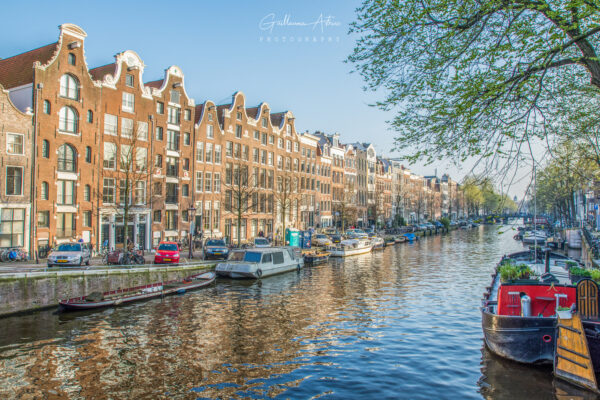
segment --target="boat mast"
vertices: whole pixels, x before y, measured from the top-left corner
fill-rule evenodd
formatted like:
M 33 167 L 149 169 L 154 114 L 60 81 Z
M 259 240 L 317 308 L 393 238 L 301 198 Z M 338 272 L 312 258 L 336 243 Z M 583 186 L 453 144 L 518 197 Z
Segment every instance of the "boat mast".
M 533 232 L 534 238 L 534 246 L 535 258 L 537 262 L 537 226 L 536 222 L 537 218 L 537 186 L 536 168 L 535 163 L 533 167 L 534 177 L 534 217 L 533 224 L 534 228 Z

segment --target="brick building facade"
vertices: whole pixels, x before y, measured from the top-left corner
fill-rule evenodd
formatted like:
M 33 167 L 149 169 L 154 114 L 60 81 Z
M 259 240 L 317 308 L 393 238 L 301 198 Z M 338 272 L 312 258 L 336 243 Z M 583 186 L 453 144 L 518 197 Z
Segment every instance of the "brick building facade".
M 112 63 L 89 69 L 85 59 L 85 31 L 74 24 L 62 24 L 57 42 L 0 61 L 0 155 L 4 176 L 0 183 L 0 247 L 23 246 L 32 250 L 63 241 L 80 240 L 101 246 L 118 247 L 128 239 L 141 248 L 149 249 L 162 240 L 180 240 L 202 231 L 204 236 L 248 240 L 259 235 L 282 235 L 284 226 L 299 228 L 340 226 L 338 207 L 343 203 L 352 205 L 352 224 L 366 227 L 375 223 L 367 208 L 379 206 L 378 221 L 388 223 L 399 212 L 416 220 L 424 219 L 427 185 L 423 178 L 398 169 L 393 162 L 378 162 L 374 147 L 367 143 L 341 144 L 339 135 L 298 133 L 293 112 L 273 112 L 267 103 L 248 107 L 243 93 L 235 92 L 230 103 L 220 105 L 208 100 L 198 106 L 186 91 L 183 72 L 176 66 L 168 67 L 160 80 L 144 80 L 144 61 L 132 50 L 117 53 Z M 445 209 L 434 214 L 459 215 L 451 209 L 459 207 L 458 184 L 443 177 L 444 190 L 436 204 Z M 243 176 L 249 192 L 239 231 L 232 196 L 232 186 Z

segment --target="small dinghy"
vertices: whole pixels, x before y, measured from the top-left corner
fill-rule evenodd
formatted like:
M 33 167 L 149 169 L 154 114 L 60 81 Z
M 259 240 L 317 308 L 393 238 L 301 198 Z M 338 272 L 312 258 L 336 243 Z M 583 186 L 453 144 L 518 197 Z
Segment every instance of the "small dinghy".
M 406 237 L 401 235 L 402 236 L 397 236 L 395 239 L 395 243 L 402 243 L 406 241 L 407 239 Z
M 187 291 L 196 289 L 208 286 L 214 282 L 217 275 L 213 272 L 206 272 L 199 274 L 193 275 L 179 281 L 175 281 L 162 282 L 141 286 L 124 289 L 120 289 L 103 293 L 95 292 L 85 296 L 59 301 L 60 308 L 67 311 L 74 310 L 83 310 L 114 306 L 178 293 L 181 294 Z
M 312 252 L 304 254 L 304 261 L 306 264 L 315 265 L 326 263 L 328 261 L 330 254 L 329 252 L 322 252 L 318 251 L 316 252 Z

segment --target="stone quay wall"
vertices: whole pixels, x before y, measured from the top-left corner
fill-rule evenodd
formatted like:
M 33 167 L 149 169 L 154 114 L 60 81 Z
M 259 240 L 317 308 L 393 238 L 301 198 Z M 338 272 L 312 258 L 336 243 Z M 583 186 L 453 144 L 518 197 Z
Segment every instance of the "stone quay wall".
M 185 277 L 213 269 L 214 263 L 200 263 L 192 265 L 161 267 L 127 268 L 110 269 L 61 271 L 51 271 L 24 273 L 4 274 L 0 276 L 0 317 L 23 312 L 28 312 L 53 307 L 58 305 L 59 300 L 82 296 L 95 292 L 102 292 L 185 278 Z

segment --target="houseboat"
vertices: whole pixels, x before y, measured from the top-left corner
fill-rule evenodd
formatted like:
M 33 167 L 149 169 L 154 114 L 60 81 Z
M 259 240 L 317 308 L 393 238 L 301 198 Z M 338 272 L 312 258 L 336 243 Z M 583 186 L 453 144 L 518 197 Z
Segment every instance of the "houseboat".
M 227 277 L 237 279 L 257 279 L 295 270 L 299 271 L 303 267 L 304 263 L 301 253 L 297 249 L 290 247 L 271 247 L 267 248 L 252 248 L 236 250 L 232 251 L 227 261 L 217 264 L 215 271 L 219 276 Z
M 495 354 L 518 362 L 534 364 L 543 363 L 552 363 L 555 349 L 557 311 L 570 307 L 576 302 L 576 291 L 569 278 L 567 265 L 573 261 L 566 256 L 548 251 L 544 253 L 536 249 L 504 256 L 492 276 L 492 281 L 482 299 L 482 326 L 486 345 Z

